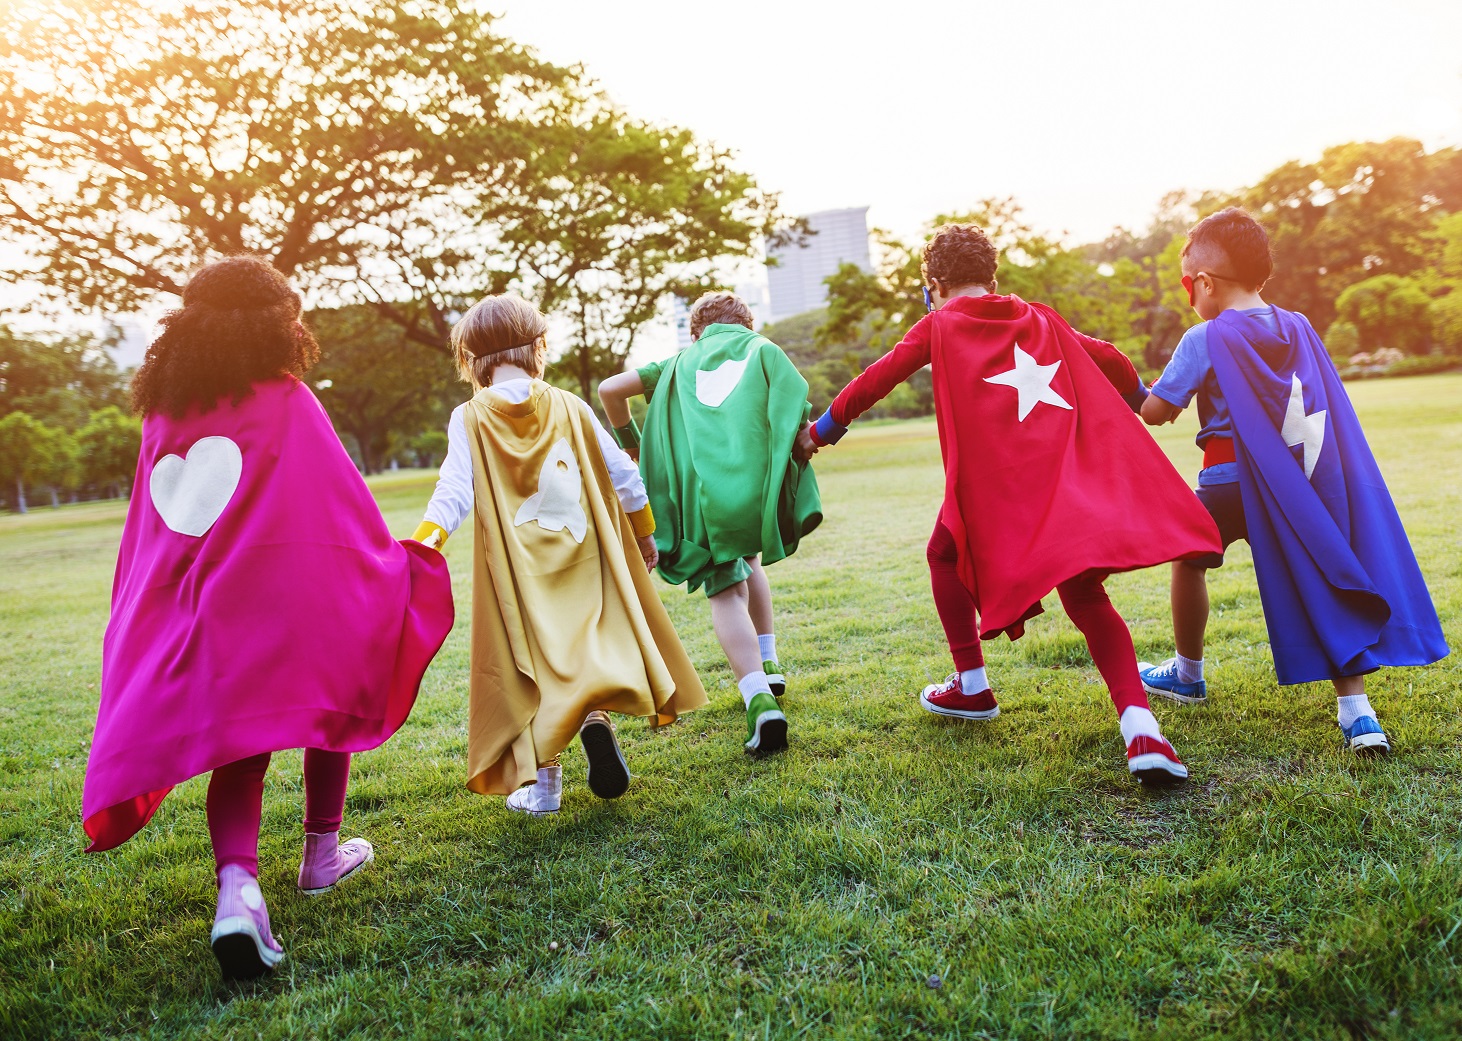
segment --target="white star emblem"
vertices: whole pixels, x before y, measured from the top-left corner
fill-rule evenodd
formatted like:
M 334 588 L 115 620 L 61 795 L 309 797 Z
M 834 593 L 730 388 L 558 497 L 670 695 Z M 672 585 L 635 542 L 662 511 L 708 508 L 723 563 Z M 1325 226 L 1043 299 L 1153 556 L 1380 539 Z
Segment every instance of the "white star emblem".
M 985 378 L 985 382 L 1010 386 L 1018 391 L 1018 421 L 1024 421 L 1037 404 L 1042 402 L 1069 410 L 1074 407 L 1050 387 L 1061 361 L 1045 365 L 1040 364 L 1016 343 L 1014 347 L 1014 368 L 991 377 Z
M 1292 447 L 1303 445 L 1303 466 L 1307 480 L 1311 477 L 1324 443 L 1326 409 L 1309 415 L 1305 413 L 1303 387 L 1297 372 L 1292 377 L 1292 387 L 1281 431 L 1281 435 L 1286 445 Z

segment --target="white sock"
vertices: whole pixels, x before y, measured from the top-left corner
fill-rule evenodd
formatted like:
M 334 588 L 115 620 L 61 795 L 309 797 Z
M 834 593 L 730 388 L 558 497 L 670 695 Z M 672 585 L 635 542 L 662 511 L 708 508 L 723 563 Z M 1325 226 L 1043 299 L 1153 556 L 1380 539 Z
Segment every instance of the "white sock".
M 1367 695 L 1363 693 L 1358 695 L 1337 697 L 1337 716 L 1339 724 L 1343 727 L 1349 727 L 1358 719 L 1363 716 L 1376 717 L 1376 713 L 1370 704 Z
M 1120 729 L 1125 744 L 1130 744 L 1138 735 L 1163 740 L 1158 722 L 1150 709 L 1130 705 L 1120 716 Z
M 978 694 L 990 688 L 986 675 L 986 670 L 983 665 L 975 669 L 960 671 L 961 691 L 967 695 Z
M 756 671 L 748 674 L 737 682 L 745 705 L 749 709 L 750 702 L 757 693 L 763 693 L 772 694 L 765 672 L 761 671 Z
M 1180 682 L 1187 683 L 1194 683 L 1202 681 L 1204 677 L 1204 662 L 1202 658 L 1195 660 L 1186 658 L 1176 653 L 1177 671 L 1177 677 Z
M 774 634 L 758 634 L 757 638 L 759 645 L 761 655 L 764 661 L 777 662 L 776 642 L 776 638 Z

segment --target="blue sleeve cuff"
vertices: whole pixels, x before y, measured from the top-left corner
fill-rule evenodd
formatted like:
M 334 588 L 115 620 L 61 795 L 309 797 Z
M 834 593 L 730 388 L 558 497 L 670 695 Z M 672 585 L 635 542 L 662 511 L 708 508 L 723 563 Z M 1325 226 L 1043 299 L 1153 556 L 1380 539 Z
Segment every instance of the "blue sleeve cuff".
M 1140 413 L 1143 404 L 1150 393 L 1149 389 L 1139 381 L 1137 388 L 1131 392 L 1123 396 L 1124 399 L 1135 413 Z
M 814 423 L 814 428 L 818 441 L 824 445 L 835 445 L 847 431 L 848 427 L 839 424 L 833 419 L 830 408 Z

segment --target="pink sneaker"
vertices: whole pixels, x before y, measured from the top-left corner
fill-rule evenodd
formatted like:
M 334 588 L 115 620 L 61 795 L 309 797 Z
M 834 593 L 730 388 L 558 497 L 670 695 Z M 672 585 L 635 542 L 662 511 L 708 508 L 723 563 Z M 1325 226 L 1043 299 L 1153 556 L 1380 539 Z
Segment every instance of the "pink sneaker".
M 1144 785 L 1168 786 L 1182 783 L 1188 776 L 1188 771 L 1171 745 L 1164 739 L 1138 735 L 1127 747 L 1129 770 Z
M 314 834 L 306 832 L 304 852 L 298 879 L 298 888 L 306 895 L 321 895 L 374 859 L 373 847 L 366 839 L 354 838 L 341 843 L 337 832 Z
M 957 672 L 950 675 L 944 683 L 926 686 L 920 697 L 920 703 L 927 711 L 946 716 L 977 720 L 989 720 L 999 715 L 999 708 L 992 691 L 988 689 L 972 695 L 964 694 L 961 685 L 960 676 Z
M 271 971 L 282 959 L 285 953 L 271 933 L 267 910 L 256 878 L 240 865 L 225 865 L 219 875 L 219 892 L 216 916 L 211 936 L 211 944 L 225 979 L 252 979 Z

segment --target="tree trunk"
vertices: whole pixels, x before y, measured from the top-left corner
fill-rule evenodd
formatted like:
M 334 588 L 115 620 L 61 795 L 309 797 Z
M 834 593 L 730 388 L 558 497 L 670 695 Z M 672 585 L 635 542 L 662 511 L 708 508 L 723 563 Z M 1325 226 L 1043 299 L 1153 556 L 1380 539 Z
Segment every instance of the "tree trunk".
M 52 509 L 58 508 L 59 504 L 58 492 L 55 486 L 50 486 L 49 489 Z
M 24 484 L 22 479 L 16 478 L 17 502 L 17 512 L 23 514 L 28 513 Z

